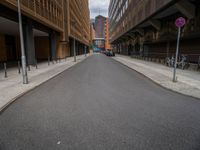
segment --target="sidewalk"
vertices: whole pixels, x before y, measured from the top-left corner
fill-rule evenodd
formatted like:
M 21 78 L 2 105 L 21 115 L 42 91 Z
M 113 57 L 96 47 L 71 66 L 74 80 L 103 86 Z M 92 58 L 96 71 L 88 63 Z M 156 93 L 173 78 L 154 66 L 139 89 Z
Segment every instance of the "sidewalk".
M 140 73 L 144 75 L 156 83 L 166 88 L 182 94 L 198 98 L 200 98 L 200 72 L 191 71 L 187 70 L 182 70 L 178 69 L 177 72 L 178 81 L 177 83 L 173 83 L 172 80 L 173 73 L 173 69 L 163 65 L 147 61 L 131 58 L 127 56 L 120 55 L 116 55 L 116 57 L 112 58 L 119 62 Z
M 31 90 L 45 82 L 59 74 L 69 68 L 78 63 L 82 61 L 86 58 L 84 55 L 80 55 L 82 56 L 77 56 L 77 62 L 75 63 L 73 57 L 70 57 L 65 60 L 66 59 L 61 60 L 61 62 L 52 64 L 53 63 L 50 63 L 49 67 L 47 62 L 39 63 L 38 65 L 38 69 L 34 68 L 36 67 L 31 67 L 31 71 L 28 71 L 29 84 L 26 85 L 22 84 L 22 75 L 18 73 L 18 68 L 11 68 L 7 70 L 8 74 L 8 78 L 4 78 L 4 74 L 3 70 L 0 70 L 0 112 L 7 106 L 19 97 L 25 93 Z M 89 55 L 88 53 L 87 58 Z

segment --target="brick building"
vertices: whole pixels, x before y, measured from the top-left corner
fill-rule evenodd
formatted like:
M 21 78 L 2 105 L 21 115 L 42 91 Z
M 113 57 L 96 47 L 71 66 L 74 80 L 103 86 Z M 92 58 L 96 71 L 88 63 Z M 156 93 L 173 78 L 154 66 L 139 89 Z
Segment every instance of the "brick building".
M 76 46 L 77 54 L 83 54 L 85 46 L 89 47 L 89 8 L 88 0 L 83 0 L 79 1 L 69 0 L 21 0 L 22 17 L 24 37 L 25 41 L 25 47 L 27 62 L 30 66 L 36 64 L 36 60 L 44 60 L 50 57 L 51 59 L 62 58 L 73 55 L 73 44 L 74 38 L 76 42 Z M 0 3 L 0 62 L 7 61 L 5 62 L 20 60 L 20 48 L 18 23 L 17 0 L 1 0 Z
M 198 0 L 111 0 L 109 8 L 110 30 L 111 41 L 115 48 L 115 51 L 122 54 L 129 55 L 137 55 L 145 57 L 157 58 L 164 59 L 167 57 L 171 57 L 175 54 L 177 33 L 177 27 L 175 26 L 175 22 L 176 18 L 181 17 L 186 18 L 187 22 L 182 31 L 181 38 L 180 51 L 180 55 L 183 54 L 187 55 L 190 62 L 197 63 L 200 53 L 200 1 Z

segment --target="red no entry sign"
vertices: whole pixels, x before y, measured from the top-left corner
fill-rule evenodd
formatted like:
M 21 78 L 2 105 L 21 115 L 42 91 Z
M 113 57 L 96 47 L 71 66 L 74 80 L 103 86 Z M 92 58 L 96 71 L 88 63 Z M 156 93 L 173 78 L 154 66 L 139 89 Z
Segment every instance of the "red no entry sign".
M 186 23 L 186 19 L 182 17 L 178 18 L 177 18 L 175 22 L 176 26 L 180 28 L 184 26 Z

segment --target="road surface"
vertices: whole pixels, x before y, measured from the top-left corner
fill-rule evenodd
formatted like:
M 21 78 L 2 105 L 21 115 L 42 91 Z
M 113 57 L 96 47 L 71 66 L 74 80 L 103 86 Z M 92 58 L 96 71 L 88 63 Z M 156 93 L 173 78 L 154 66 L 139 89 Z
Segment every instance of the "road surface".
M 99 54 L 90 57 L 81 63 L 67 70 L 58 76 L 20 98 L 4 111 L 0 116 L 0 150 L 200 150 L 200 100 L 181 95 L 167 90 L 160 87 L 136 72 L 105 56 Z

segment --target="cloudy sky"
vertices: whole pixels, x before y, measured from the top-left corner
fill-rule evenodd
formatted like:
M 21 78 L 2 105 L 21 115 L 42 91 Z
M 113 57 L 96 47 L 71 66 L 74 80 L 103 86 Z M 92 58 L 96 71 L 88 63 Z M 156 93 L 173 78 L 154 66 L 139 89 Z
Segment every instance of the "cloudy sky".
M 104 16 L 108 16 L 108 11 L 109 1 L 111 0 L 89 0 L 90 6 L 90 10 L 91 14 L 90 16 L 91 18 L 95 18 L 95 16 L 99 15 L 99 11 L 100 13 L 100 14 Z

